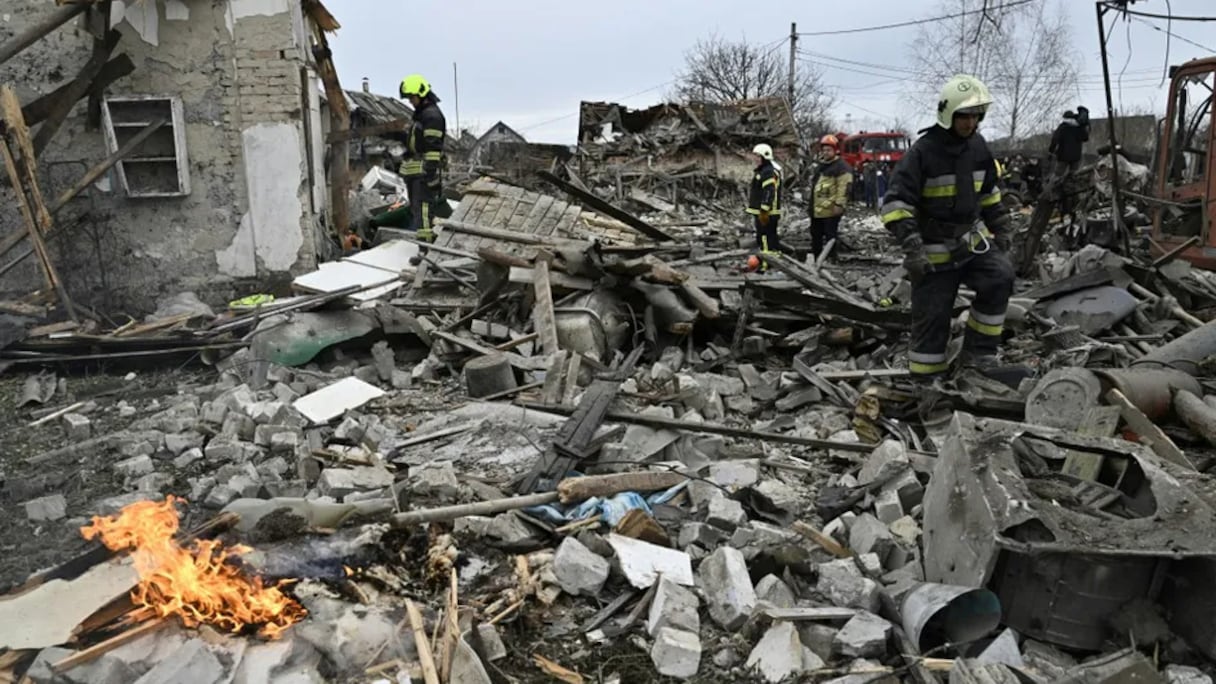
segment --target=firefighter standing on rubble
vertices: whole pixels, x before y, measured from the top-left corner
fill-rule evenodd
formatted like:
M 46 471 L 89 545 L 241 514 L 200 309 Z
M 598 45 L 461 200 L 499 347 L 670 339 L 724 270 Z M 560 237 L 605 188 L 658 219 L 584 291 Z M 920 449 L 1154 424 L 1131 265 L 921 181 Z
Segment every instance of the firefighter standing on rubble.
M 746 212 L 754 216 L 754 225 L 757 248 L 764 254 L 780 251 L 780 244 L 777 230 L 782 208 L 782 199 L 781 174 L 775 164 L 771 146 L 761 142 L 752 149 L 758 163 L 753 173 Z M 767 270 L 767 262 L 760 258 L 759 263 L 760 270 Z
M 993 369 L 1015 275 L 1007 253 L 1010 245 L 1009 216 L 1002 207 L 994 159 L 978 128 L 992 100 L 986 85 L 971 75 L 956 75 L 945 84 L 938 104 L 937 124 L 926 131 L 896 166 L 881 212 L 884 225 L 894 234 L 905 254 L 904 265 L 911 283 L 912 342 L 908 355 L 909 369 L 915 377 L 929 378 L 946 373 L 952 309 L 960 284 L 967 283 L 976 293 L 968 315 L 963 347 L 962 364 L 982 370 Z
M 839 224 L 847 203 L 853 176 L 852 170 L 838 154 L 839 143 L 837 137 L 829 134 L 822 137 L 819 142 L 820 153 L 819 157 L 820 163 L 812 175 L 811 220 L 812 256 L 818 260 L 826 244 L 833 243 L 832 252 L 836 249 L 833 241 L 837 240 Z
M 403 79 L 400 85 L 400 97 L 409 101 L 414 110 L 412 125 L 406 139 L 407 153 L 399 168 L 399 173 L 407 182 L 410 206 L 412 215 L 409 229 L 415 231 L 419 240 L 430 242 L 434 240 L 432 225 L 436 203 L 443 201 L 442 174 L 446 125 L 445 117 L 438 106 L 439 100 L 426 80 L 421 75 L 413 74 Z

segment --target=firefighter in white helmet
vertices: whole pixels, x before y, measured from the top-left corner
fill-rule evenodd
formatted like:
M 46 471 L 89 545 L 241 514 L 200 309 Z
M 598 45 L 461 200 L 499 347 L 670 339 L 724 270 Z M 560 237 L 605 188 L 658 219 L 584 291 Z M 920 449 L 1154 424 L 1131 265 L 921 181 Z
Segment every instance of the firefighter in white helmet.
M 761 143 L 754 146 L 752 151 L 757 161 L 750 187 L 746 212 L 754 217 L 754 225 L 757 248 L 763 253 L 767 253 L 780 251 L 780 246 L 777 229 L 782 209 L 782 198 L 781 175 L 775 164 L 773 150 L 769 144 Z M 761 258 L 760 263 L 761 270 L 767 270 L 767 263 Z
M 904 265 L 911 283 L 912 338 L 908 358 L 911 374 L 924 378 L 945 374 L 949 367 L 947 354 L 953 307 L 960 284 L 967 284 L 976 294 L 970 306 L 962 351 L 962 363 L 986 371 L 996 366 L 996 355 L 1014 282 L 1014 272 L 1007 252 L 1010 244 L 1010 217 L 1002 205 L 995 160 L 978 128 L 993 100 L 987 87 L 972 75 L 956 75 L 945 84 L 938 104 L 936 125 L 926 130 L 895 168 L 881 211 L 883 222 L 904 250 Z

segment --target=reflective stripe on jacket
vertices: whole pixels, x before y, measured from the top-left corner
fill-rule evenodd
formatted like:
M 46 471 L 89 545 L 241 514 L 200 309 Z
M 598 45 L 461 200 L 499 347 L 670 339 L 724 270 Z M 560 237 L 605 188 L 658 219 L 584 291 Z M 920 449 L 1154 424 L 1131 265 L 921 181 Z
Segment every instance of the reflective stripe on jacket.
M 755 169 L 749 190 L 749 197 L 746 212 L 755 215 L 766 213 L 772 215 L 781 215 L 782 191 L 781 174 L 777 172 L 772 162 L 767 160 Z
M 838 156 L 834 161 L 821 167 L 817 170 L 812 178 L 812 218 L 827 218 L 842 215 L 845 209 L 847 202 L 849 188 L 852 182 L 852 169 Z
M 438 183 L 444 155 L 444 145 L 446 134 L 446 120 L 434 99 L 427 97 L 414 113 L 412 125 L 407 137 L 407 158 L 401 163 L 398 173 L 406 178 L 424 176 L 430 184 Z

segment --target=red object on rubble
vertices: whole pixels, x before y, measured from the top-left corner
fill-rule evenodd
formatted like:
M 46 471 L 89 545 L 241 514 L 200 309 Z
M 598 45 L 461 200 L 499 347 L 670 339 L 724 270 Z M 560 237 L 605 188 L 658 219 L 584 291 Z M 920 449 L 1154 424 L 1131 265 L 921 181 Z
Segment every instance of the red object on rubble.
M 761 266 L 761 262 L 760 258 L 756 255 L 750 255 L 747 260 L 747 272 L 754 272 L 758 270 Z

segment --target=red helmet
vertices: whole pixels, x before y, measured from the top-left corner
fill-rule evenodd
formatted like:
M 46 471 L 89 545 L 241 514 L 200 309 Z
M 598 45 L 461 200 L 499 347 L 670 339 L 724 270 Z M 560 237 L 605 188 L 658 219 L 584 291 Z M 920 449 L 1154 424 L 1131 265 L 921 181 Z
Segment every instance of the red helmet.
M 831 134 L 827 134 L 822 137 L 819 141 L 819 145 L 824 146 L 830 146 L 834 148 L 838 148 L 839 142 L 836 136 Z

